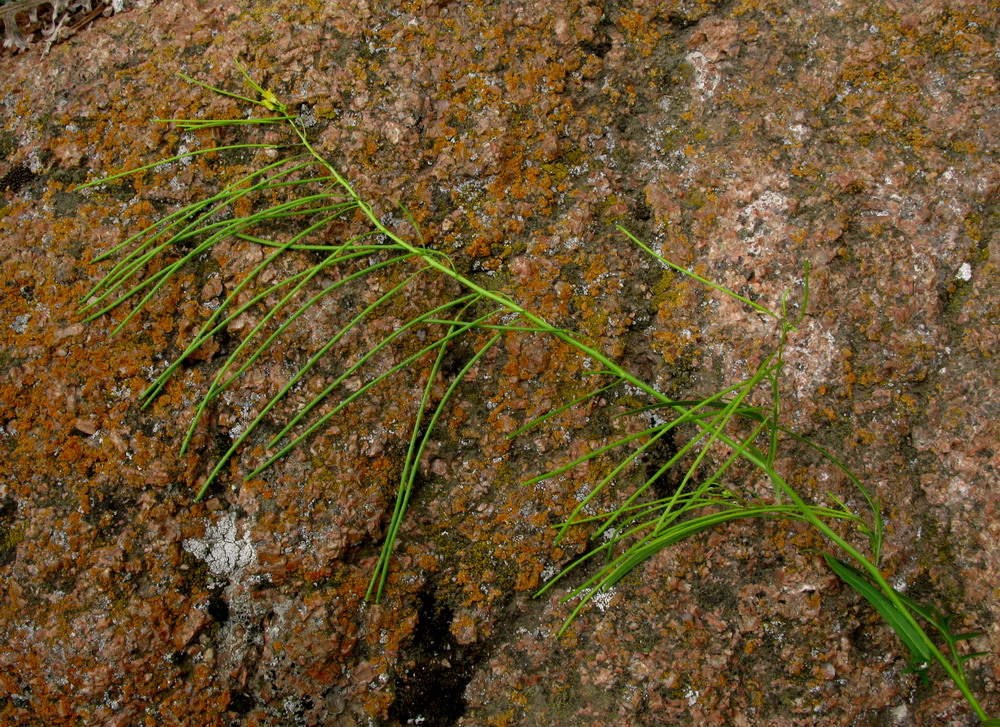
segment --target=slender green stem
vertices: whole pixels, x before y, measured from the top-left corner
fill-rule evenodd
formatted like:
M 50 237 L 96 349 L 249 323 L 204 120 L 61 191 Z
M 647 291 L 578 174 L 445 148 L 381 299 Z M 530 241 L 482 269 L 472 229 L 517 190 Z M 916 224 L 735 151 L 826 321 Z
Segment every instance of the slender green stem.
M 195 423 L 208 405 L 267 350 L 286 327 L 330 289 L 306 301 L 233 372 L 238 358 L 260 331 L 326 266 L 345 260 L 345 248 L 363 254 L 392 250 L 399 256 L 366 267 L 354 277 L 413 256 L 424 266 L 352 319 L 315 354 L 267 404 L 216 465 L 197 495 L 198 500 L 246 437 L 329 349 L 373 310 L 425 272 L 438 272 L 466 289 L 467 295 L 413 318 L 367 352 L 295 416 L 268 446 L 276 446 L 334 389 L 390 341 L 419 325 L 446 326 L 448 332 L 350 394 L 251 473 L 254 477 L 372 387 L 431 353 L 435 353 L 417 410 L 389 527 L 366 597 L 379 599 L 388 576 L 391 553 L 409 502 L 422 454 L 448 401 L 477 361 L 507 332 L 548 333 L 600 366 L 600 374 L 614 381 L 523 425 L 513 437 L 624 382 L 647 395 L 654 403 L 626 414 L 668 408 L 676 415 L 671 421 L 621 438 L 527 482 L 539 482 L 636 440 L 646 439 L 605 477 L 560 527 L 559 538 L 571 525 L 598 521 L 609 541 L 573 562 L 539 592 L 545 592 L 570 571 L 599 553 L 613 554 L 622 542 L 637 540 L 565 599 L 583 595 L 563 626 L 561 634 L 595 593 L 612 585 L 655 552 L 707 528 L 745 517 L 779 517 L 807 522 L 856 563 L 900 615 L 920 654 L 929 654 L 946 671 L 983 723 L 992 723 L 969 688 L 956 642 L 973 635 L 951 635 L 947 623 L 897 593 L 878 569 L 883 525 L 878 504 L 844 465 L 820 447 L 781 426 L 779 380 L 787 336 L 803 318 L 809 298 L 809 277 L 806 265 L 802 304 L 793 321 L 789 316 L 787 290 L 780 300 L 780 314 L 671 262 L 619 225 L 619 229 L 639 248 L 675 272 L 688 276 L 780 323 L 778 344 L 751 378 L 707 398 L 693 401 L 670 399 L 569 330 L 557 328 L 501 292 L 485 288 L 455 270 L 445 254 L 427 249 L 410 213 L 401 209 L 417 231 L 417 245 L 390 230 L 340 173 L 311 146 L 304 129 L 275 95 L 255 82 L 237 60 L 237 66 L 258 99 L 234 93 L 180 75 L 192 84 L 277 113 L 269 118 L 167 120 L 187 129 L 208 128 L 219 125 L 288 124 L 305 153 L 267 166 L 282 170 L 267 178 L 264 170 L 249 175 L 219 194 L 164 218 L 96 259 L 102 259 L 141 240 L 81 302 L 83 309 L 100 308 L 88 320 L 108 312 L 124 301 L 149 289 L 116 330 L 120 330 L 181 266 L 228 235 L 275 248 L 267 261 L 292 248 L 331 251 L 324 263 L 269 288 L 264 294 L 292 285 L 221 367 L 197 409 Z M 809 445 L 842 470 L 862 494 L 875 519 L 870 526 L 832 494 L 839 509 L 811 506 L 775 469 L 780 436 L 789 435 Z M 688 421 L 697 427 L 697 434 L 610 514 L 580 518 L 581 509 L 672 428 Z M 345 195 L 309 194 L 238 220 L 209 222 L 210 215 L 252 192 L 332 181 Z M 449 343 L 477 328 L 494 332 L 455 377 L 424 426 L 424 418 Z M 750 504 L 720 484 L 720 478 L 741 458 L 768 477 L 774 489 L 774 503 Z M 310 232 L 353 209 L 360 210 L 371 229 L 338 248 L 299 243 Z M 263 269 L 263 263 L 248 277 L 203 326 L 191 347 L 146 391 L 154 396 L 188 355 L 260 296 L 223 318 L 236 294 Z M 248 229 L 259 222 L 335 212 L 286 243 L 272 243 L 249 234 Z M 104 301 L 171 244 L 207 235 L 193 250 L 128 290 L 108 305 Z M 700 449 L 672 496 L 640 505 L 636 499 L 698 443 Z M 272 145 L 239 144 L 191 152 L 83 185 L 82 189 L 191 156 L 230 149 L 279 148 Z M 873 557 L 868 558 L 830 526 L 836 519 L 849 521 L 868 537 Z M 710 476 L 693 485 L 695 473 L 717 441 L 731 451 Z M 918 615 L 945 636 L 954 664 L 943 654 L 917 620 Z M 465 310 L 481 298 L 499 307 L 472 321 L 462 322 Z M 748 405 L 743 402 L 763 383 L 771 387 L 770 407 Z M 754 422 L 750 435 L 742 439 L 725 432 L 735 417 Z M 304 180 L 288 176 L 316 162 L 328 173 Z M 487 322 L 500 313 L 516 314 L 519 325 Z M 370 247 L 353 244 L 365 236 L 379 236 L 387 243 Z M 860 587 L 863 580 L 854 571 L 841 570 Z M 758 436 L 768 438 L 765 452 L 753 445 Z M 462 311 L 450 318 L 437 317 L 461 304 Z M 180 226 L 164 243 L 157 241 Z M 713 511 L 690 517 L 704 507 Z
M 105 177 L 80 185 L 75 189 L 78 191 L 109 182 L 179 160 L 213 152 L 220 152 L 229 150 L 254 148 L 259 149 L 277 149 L 281 147 L 271 144 L 238 144 L 202 149 L 184 153 L 160 160 L 154 163 Z
M 882 574 L 881 570 L 830 527 L 812 513 L 809 507 L 794 489 L 772 469 L 768 469 L 765 461 L 753 452 L 747 452 L 747 458 L 770 475 L 773 483 L 782 490 L 799 509 L 804 519 L 825 535 L 828 539 L 860 565 L 878 586 L 890 602 L 897 608 L 909 625 L 917 634 L 935 660 L 939 663 L 959 689 L 982 722 L 987 720 L 988 716 L 958 671 L 941 652 L 917 621 Z
M 303 432 L 289 442 L 251 473 L 247 477 L 255 476 L 278 460 L 299 443 L 313 434 L 352 402 L 383 381 L 408 367 L 413 363 L 438 347 L 465 334 L 469 330 L 476 328 L 475 323 L 469 323 L 425 347 L 408 357 L 385 372 L 362 386 L 350 396 L 346 398 L 310 426 Z M 271 441 L 275 444 L 288 433 L 292 425 L 290 424 Z M 489 317 L 499 314 L 500 310 L 489 313 Z M 298 420 L 302 412 L 293 421 Z

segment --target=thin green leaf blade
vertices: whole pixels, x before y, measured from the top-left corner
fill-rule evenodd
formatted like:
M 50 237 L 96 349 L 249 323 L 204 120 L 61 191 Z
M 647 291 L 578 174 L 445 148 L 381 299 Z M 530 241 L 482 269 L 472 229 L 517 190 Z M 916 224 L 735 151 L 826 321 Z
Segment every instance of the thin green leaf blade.
M 894 604 L 857 569 L 828 554 L 824 554 L 824 558 L 831 569 L 848 585 L 856 591 L 875 608 L 904 644 L 911 655 L 913 661 L 919 663 L 929 663 L 933 657 Z

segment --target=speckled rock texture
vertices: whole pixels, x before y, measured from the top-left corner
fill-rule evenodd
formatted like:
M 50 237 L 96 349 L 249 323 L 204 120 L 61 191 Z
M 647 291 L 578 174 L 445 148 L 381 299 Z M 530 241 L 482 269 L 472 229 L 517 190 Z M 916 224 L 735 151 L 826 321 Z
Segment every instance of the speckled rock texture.
M 774 334 L 759 316 L 658 266 L 615 229 L 621 223 L 676 262 L 773 307 L 811 262 L 813 296 L 808 316 L 789 344 L 784 415 L 788 425 L 840 455 L 885 503 L 885 571 L 909 595 L 961 614 L 960 630 L 981 630 L 970 679 L 991 715 L 1000 715 L 1000 391 L 998 385 L 1000 278 L 998 6 L 995 0 L 868 0 L 408 1 L 163 0 L 95 23 L 41 57 L 38 47 L 0 60 L 0 723 L 24 725 L 888 725 L 974 725 L 976 720 L 946 680 L 921 687 L 879 616 L 824 567 L 822 539 L 800 524 L 752 521 L 711 531 L 649 560 L 556 637 L 571 606 L 533 592 L 586 544 L 583 531 L 554 546 L 552 529 L 602 473 L 596 465 L 526 488 L 519 483 L 604 442 L 616 425 L 601 407 L 571 412 L 512 442 L 505 436 L 530 417 L 586 391 L 583 359 L 542 337 L 511 338 L 483 361 L 438 429 L 399 540 L 385 597 L 377 606 L 363 599 L 391 509 L 418 383 L 401 381 L 351 408 L 323 434 L 246 483 L 264 448 L 250 442 L 200 504 L 193 495 L 232 435 L 298 354 L 292 344 L 239 382 L 179 458 L 178 443 L 218 359 L 195 361 L 144 411 L 135 398 L 221 292 L 191 270 L 166 286 L 118 337 L 110 337 L 116 316 L 83 324 L 76 305 L 110 265 L 90 261 L 160 215 L 221 188 L 245 160 L 205 157 L 98 191 L 74 192 L 80 182 L 205 144 L 255 139 L 253 132 L 182 133 L 151 119 L 243 113 L 236 102 L 184 83 L 175 72 L 236 90 L 235 56 L 313 125 L 315 144 L 387 215 L 399 201 L 412 210 L 428 244 L 450 254 L 461 271 L 582 335 L 666 393 L 695 396 L 749 374 Z M 790 445 L 780 469 L 810 496 L 843 488 L 835 471 Z M 254 260 L 236 243 L 213 253 L 226 285 Z M 429 286 L 413 295 L 432 300 L 448 293 Z
M 16 0 L 1 0 L 0 5 L 0 31 L 2 35 L 2 48 L 16 52 L 25 50 L 38 40 L 42 43 L 41 54 L 46 55 L 54 44 L 66 39 L 98 18 L 111 15 L 133 5 L 132 0 Z M 140 3 L 148 4 L 156 0 L 139 0 Z

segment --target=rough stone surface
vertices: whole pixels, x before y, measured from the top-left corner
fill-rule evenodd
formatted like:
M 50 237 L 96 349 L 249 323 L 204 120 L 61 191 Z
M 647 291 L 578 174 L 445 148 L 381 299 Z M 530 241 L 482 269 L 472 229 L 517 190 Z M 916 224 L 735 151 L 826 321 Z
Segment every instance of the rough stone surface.
M 1000 715 L 999 327 L 998 8 L 993 0 L 858 0 L 420 1 L 165 0 L 99 21 L 49 51 L 0 56 L 0 707 L 0 722 L 29 725 L 973 725 L 976 721 L 947 681 L 923 687 L 906 670 L 901 648 L 873 611 L 824 569 L 822 540 L 802 525 L 755 521 L 712 531 L 651 558 L 555 638 L 571 606 L 533 592 L 586 543 L 582 531 L 555 546 L 552 529 L 603 472 L 597 464 L 527 488 L 519 483 L 604 442 L 620 426 L 596 408 L 568 412 L 512 443 L 505 436 L 521 423 L 588 389 L 581 358 L 541 337 L 510 338 L 482 362 L 435 437 L 397 547 L 386 594 L 377 606 L 363 600 L 392 506 L 418 381 L 401 380 L 351 408 L 323 434 L 250 481 L 264 442 L 250 441 L 202 503 L 192 497 L 219 455 L 310 342 L 331 334 L 344 312 L 330 306 L 233 387 L 182 458 L 177 453 L 198 393 L 208 385 L 219 360 L 207 351 L 141 412 L 135 399 L 220 296 L 260 259 L 250 244 L 231 242 L 212 251 L 215 277 L 193 268 L 162 289 L 116 338 L 110 335 L 119 313 L 83 325 L 76 305 L 112 265 L 91 260 L 178 205 L 215 192 L 254 159 L 201 158 L 93 192 L 73 191 L 78 183 L 205 144 L 256 137 L 230 132 L 184 134 L 151 119 L 244 113 L 237 103 L 184 83 L 175 72 L 235 90 L 235 56 L 309 120 L 316 145 L 407 235 L 395 202 L 410 208 L 428 244 L 451 255 L 460 269 L 560 325 L 570 326 L 663 391 L 689 397 L 745 377 L 775 339 L 761 317 L 653 263 L 614 227 L 619 222 L 674 261 L 774 308 L 811 262 L 812 306 L 787 350 L 785 421 L 839 454 L 886 504 L 886 573 L 905 592 L 960 614 L 961 630 L 982 630 L 970 678 L 991 715 Z M 792 445 L 778 465 L 806 493 L 847 492 L 836 473 Z M 345 343 L 345 356 L 363 350 L 406 315 L 394 310 Z M 432 281 L 412 294 L 413 306 L 443 299 L 450 291 Z M 615 412 L 635 405 L 608 395 Z M 292 255 L 288 271 L 309 262 Z

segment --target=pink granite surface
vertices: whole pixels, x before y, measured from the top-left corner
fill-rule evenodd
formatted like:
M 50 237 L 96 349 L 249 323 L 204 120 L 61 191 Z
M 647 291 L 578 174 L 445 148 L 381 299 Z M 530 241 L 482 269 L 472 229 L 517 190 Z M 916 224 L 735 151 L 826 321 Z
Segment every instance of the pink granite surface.
M 41 57 L 39 48 L 0 58 L 0 723 L 29 725 L 974 725 L 977 721 L 946 680 L 922 687 L 877 614 L 824 568 L 822 540 L 802 525 L 754 521 L 713 531 L 651 558 L 556 638 L 570 607 L 549 596 L 530 598 L 546 576 L 584 546 L 584 532 L 553 546 L 553 528 L 599 475 L 596 467 L 525 488 L 522 481 L 603 442 L 615 426 L 597 410 L 578 411 L 512 443 L 505 436 L 529 415 L 584 391 L 581 358 L 543 338 L 511 338 L 484 361 L 435 436 L 397 548 L 387 593 L 378 606 L 362 600 L 393 502 L 417 381 L 400 381 L 350 410 L 321 436 L 246 483 L 264 448 L 251 442 L 200 504 L 193 496 L 230 436 L 302 352 L 291 343 L 235 387 L 183 457 L 176 455 L 195 399 L 214 373 L 211 354 L 193 364 L 145 411 L 135 403 L 152 370 L 188 336 L 219 289 L 185 272 L 116 338 L 109 318 L 83 325 L 76 304 L 109 267 L 90 260 L 165 212 L 219 189 L 245 160 L 203 159 L 99 192 L 75 192 L 76 184 L 197 145 L 254 138 L 229 132 L 184 134 L 150 119 L 239 113 L 238 105 L 181 82 L 175 72 L 236 89 L 236 55 L 295 109 L 314 117 L 317 146 L 387 215 L 398 200 L 412 209 L 428 240 L 474 279 L 583 334 L 630 369 L 673 395 L 705 394 L 750 372 L 773 333 L 756 315 L 652 264 L 614 228 L 620 222 L 675 261 L 772 307 L 812 263 L 812 305 L 787 354 L 785 422 L 839 454 L 884 502 L 887 520 L 885 571 L 904 592 L 961 614 L 961 629 L 985 632 L 973 645 L 990 655 L 970 662 L 971 683 L 992 716 L 1000 714 L 999 326 L 998 7 L 993 0 L 894 2 L 732 0 L 451 2 L 165 0 L 95 23 Z M 844 485 L 828 468 L 792 446 L 779 468 L 809 494 Z M 212 254 L 227 286 L 254 262 L 253 251 L 234 243 Z M 310 334 L 321 338 L 337 318 L 312 318 Z M 431 285 L 414 293 L 414 304 L 449 294 Z M 372 322 L 371 336 L 398 321 L 391 312 Z M 347 344 L 355 352 L 371 343 L 363 333 Z

